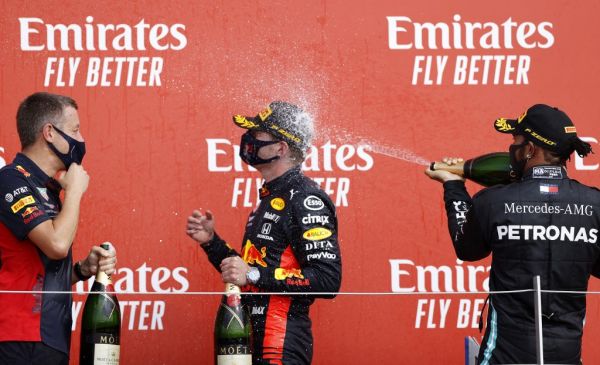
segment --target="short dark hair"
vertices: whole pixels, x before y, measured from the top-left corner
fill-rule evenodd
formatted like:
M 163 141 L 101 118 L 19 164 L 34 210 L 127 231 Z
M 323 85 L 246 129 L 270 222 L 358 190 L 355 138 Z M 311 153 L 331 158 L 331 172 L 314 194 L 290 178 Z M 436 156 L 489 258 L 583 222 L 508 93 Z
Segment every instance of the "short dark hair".
M 306 155 L 302 150 L 294 146 L 289 146 L 290 152 L 290 159 L 297 164 L 304 162 Z
M 564 156 L 562 156 L 558 154 L 548 150 L 544 149 L 542 149 L 544 154 L 544 158 L 546 162 L 553 165 L 557 165 L 566 166 L 567 161 L 570 160 L 570 155 Z
M 45 122 L 50 122 L 55 125 L 59 122 L 62 116 L 64 108 L 71 107 L 78 109 L 76 102 L 71 97 L 43 92 L 38 92 L 29 96 L 24 100 L 20 104 L 16 115 L 17 127 L 22 149 L 34 144 Z

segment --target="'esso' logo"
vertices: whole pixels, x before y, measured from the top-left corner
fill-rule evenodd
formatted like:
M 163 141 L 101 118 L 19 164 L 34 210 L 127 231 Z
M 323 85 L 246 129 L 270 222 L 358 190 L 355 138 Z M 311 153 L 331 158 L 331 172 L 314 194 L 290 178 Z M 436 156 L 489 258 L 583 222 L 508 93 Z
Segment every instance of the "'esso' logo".
M 324 207 L 324 205 L 323 201 L 319 198 L 313 195 L 311 195 L 306 198 L 305 197 L 304 204 L 303 202 L 305 208 L 311 210 L 315 211 L 320 210 Z

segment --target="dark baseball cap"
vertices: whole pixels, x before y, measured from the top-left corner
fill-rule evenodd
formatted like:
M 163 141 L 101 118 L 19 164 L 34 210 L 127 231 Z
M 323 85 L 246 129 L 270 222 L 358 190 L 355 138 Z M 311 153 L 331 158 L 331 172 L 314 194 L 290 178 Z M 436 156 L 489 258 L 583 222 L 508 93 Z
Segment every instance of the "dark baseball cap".
M 578 138 L 576 128 L 570 118 L 562 111 L 555 107 L 551 107 L 544 104 L 536 104 L 531 107 L 516 119 L 498 118 L 493 125 L 498 132 L 516 135 L 522 135 L 535 144 L 543 148 L 562 156 L 569 155 L 575 150 L 580 151 L 576 148 L 578 144 L 585 143 Z
M 299 107 L 291 103 L 280 101 L 274 101 L 262 111 L 253 117 L 238 115 L 233 116 L 233 122 L 239 127 L 250 130 L 264 131 L 274 136 L 276 139 L 284 141 L 304 152 L 310 147 L 313 135 L 313 120 L 308 114 Z

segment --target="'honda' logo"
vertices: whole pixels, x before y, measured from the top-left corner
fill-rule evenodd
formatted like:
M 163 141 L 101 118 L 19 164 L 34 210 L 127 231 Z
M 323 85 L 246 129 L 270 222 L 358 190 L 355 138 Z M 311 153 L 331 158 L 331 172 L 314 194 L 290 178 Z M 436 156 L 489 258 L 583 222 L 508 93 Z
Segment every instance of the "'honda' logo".
M 271 223 L 264 223 L 261 229 L 261 233 L 267 235 L 270 233 L 271 229 Z

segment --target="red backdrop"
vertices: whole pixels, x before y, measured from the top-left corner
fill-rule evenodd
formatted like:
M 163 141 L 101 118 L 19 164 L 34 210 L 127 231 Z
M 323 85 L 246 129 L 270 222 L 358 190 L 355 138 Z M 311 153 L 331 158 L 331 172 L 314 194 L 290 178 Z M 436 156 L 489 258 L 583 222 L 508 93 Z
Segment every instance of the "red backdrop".
M 238 247 L 246 218 L 255 202 L 257 173 L 241 165 L 234 152 L 242 132 L 230 122 L 233 113 L 255 114 L 272 100 L 282 99 L 303 105 L 318 121 L 316 146 L 306 166 L 308 176 L 319 178 L 337 203 L 344 270 L 342 290 L 346 292 L 376 292 L 463 291 L 455 295 L 339 296 L 333 301 L 318 301 L 311 310 L 315 340 L 314 364 L 462 363 L 464 357 L 463 338 L 478 335 L 476 320 L 484 296 L 467 293 L 486 289 L 489 260 L 473 263 L 456 262 L 447 231 L 441 186 L 422 175 L 425 167 L 407 160 L 429 161 L 448 154 L 467 157 L 506 149 L 511 140 L 492 131 L 492 121 L 499 116 L 515 117 L 538 101 L 561 107 L 574 119 L 581 137 L 600 138 L 597 117 L 600 104 L 594 101 L 599 81 L 600 30 L 594 27 L 600 4 L 588 0 L 579 2 L 511 1 L 492 3 L 425 1 L 179 2 L 173 5 L 157 1 L 0 3 L 3 57 L 0 67 L 0 164 L 11 161 L 19 149 L 14 117 L 19 101 L 40 89 L 76 98 L 88 151 L 84 165 L 92 179 L 84 199 L 74 257 L 81 258 L 91 246 L 109 239 L 119 250 L 119 273 L 114 276 L 119 290 L 147 291 L 153 295 L 120 295 L 123 306 L 122 362 L 126 364 L 183 364 L 212 362 L 212 329 L 219 296 L 164 295 L 160 292 L 220 291 L 224 287 L 202 252 L 184 233 L 185 219 L 194 207 L 210 208 L 216 214 L 218 232 Z M 584 362 L 592 362 L 600 356 L 600 349 L 591 341 L 600 335 L 600 297 L 592 296 L 589 300 L 584 343 Z M 590 185 L 598 185 L 598 156 L 594 155 L 584 161 L 574 160 L 569 165 L 570 175 Z M 75 324 L 72 358 L 78 358 L 79 315 Z M 74 314 L 78 315 L 84 296 L 75 296 Z M 592 280 L 591 289 L 599 289 L 598 281 Z

